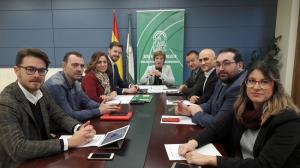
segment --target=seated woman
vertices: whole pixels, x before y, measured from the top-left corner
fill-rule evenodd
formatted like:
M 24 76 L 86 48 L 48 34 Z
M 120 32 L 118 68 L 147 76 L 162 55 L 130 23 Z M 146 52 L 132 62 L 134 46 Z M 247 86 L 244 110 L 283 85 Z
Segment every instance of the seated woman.
M 116 96 L 117 94 L 114 90 L 112 93 L 109 81 L 109 73 L 111 73 L 111 70 L 109 70 L 108 65 L 109 61 L 108 56 L 104 53 L 100 51 L 96 52 L 92 55 L 92 58 L 85 72 L 85 75 L 81 83 L 82 88 L 86 94 L 88 96 L 95 101 L 99 102 L 100 103 L 104 100 L 109 100 Z
M 150 66 L 148 66 L 144 74 L 140 80 L 140 84 L 143 85 L 169 85 L 167 86 L 175 85 L 175 80 L 172 71 L 171 67 L 168 65 L 164 65 L 164 64 L 166 57 L 165 53 L 164 53 L 161 51 L 155 51 L 153 55 L 154 65 Z
M 204 129 L 195 137 L 179 147 L 179 154 L 185 157 L 190 164 L 205 165 L 210 165 L 219 167 L 250 168 L 277 168 L 300 167 L 300 129 L 299 110 L 288 95 L 284 93 L 283 85 L 280 82 L 279 71 L 276 64 L 277 60 L 273 58 L 269 58 L 264 60 L 257 60 L 251 65 L 247 75 L 245 83 L 241 87 L 241 92 L 234 106 L 235 112 L 235 117 L 228 118 L 221 120 L 212 127 Z M 227 153 L 228 157 L 202 155 L 193 150 L 210 142 L 221 142 Z

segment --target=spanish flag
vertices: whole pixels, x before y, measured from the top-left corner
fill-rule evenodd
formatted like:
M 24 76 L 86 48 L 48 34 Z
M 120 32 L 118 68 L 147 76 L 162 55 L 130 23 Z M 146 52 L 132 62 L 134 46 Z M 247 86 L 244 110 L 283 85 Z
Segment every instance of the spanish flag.
M 119 42 L 119 35 L 118 30 L 117 19 L 115 14 L 115 10 L 113 10 L 113 18 L 112 33 L 111 42 Z M 123 79 L 123 64 L 122 55 L 120 55 L 120 57 L 118 61 L 116 62 L 118 69 L 120 77 Z

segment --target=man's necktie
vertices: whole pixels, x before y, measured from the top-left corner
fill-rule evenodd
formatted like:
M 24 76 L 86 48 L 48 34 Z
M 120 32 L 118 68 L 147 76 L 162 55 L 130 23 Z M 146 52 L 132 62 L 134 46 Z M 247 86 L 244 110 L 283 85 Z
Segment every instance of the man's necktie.
M 118 76 L 117 72 L 118 73 L 117 69 L 117 65 L 115 64 L 112 66 L 114 67 L 113 70 L 113 86 L 116 86 L 117 80 L 117 74 Z

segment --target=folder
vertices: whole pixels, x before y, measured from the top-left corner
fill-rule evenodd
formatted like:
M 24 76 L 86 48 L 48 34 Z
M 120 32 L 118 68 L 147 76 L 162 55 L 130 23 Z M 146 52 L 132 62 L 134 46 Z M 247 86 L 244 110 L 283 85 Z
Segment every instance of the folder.
M 130 104 L 139 104 L 150 103 L 152 99 L 152 95 L 148 95 L 148 94 L 143 95 L 139 94 L 140 95 L 135 95 L 130 102 Z
M 120 112 L 116 113 L 104 114 L 100 117 L 100 120 L 109 121 L 126 121 L 130 120 L 130 119 L 132 116 L 132 112 L 123 113 L 119 113 Z

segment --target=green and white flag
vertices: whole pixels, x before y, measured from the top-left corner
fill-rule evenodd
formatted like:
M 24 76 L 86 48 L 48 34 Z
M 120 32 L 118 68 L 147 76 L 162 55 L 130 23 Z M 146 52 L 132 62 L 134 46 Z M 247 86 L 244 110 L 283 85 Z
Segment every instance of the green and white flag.
M 126 75 L 127 81 L 131 83 L 135 83 L 135 77 L 134 79 L 135 74 L 134 67 L 134 61 L 133 50 L 131 40 L 131 14 L 129 14 L 128 17 L 128 33 L 127 37 L 126 54 L 128 63 L 126 67 L 127 67 L 126 70 Z
M 171 66 L 175 79 L 177 85 L 181 85 L 183 78 L 183 58 L 184 36 L 184 9 L 178 10 L 149 10 L 137 11 L 137 83 L 140 79 L 149 65 L 153 65 L 153 58 L 152 53 L 158 50 L 162 50 L 166 54 L 166 58 L 165 63 Z

